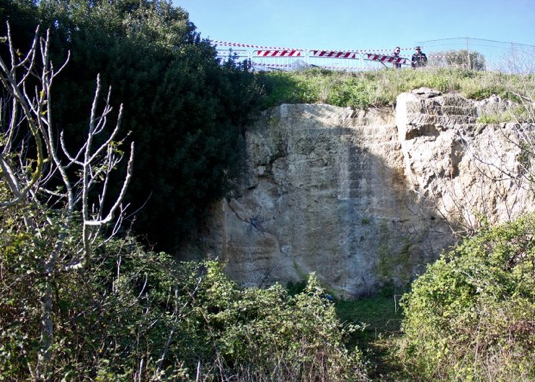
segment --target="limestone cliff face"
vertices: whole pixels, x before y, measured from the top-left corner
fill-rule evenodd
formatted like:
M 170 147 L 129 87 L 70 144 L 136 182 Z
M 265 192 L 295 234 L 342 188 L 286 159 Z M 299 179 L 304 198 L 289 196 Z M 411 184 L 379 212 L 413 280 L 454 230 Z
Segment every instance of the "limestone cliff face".
M 455 241 L 453 230 L 475 228 L 478 212 L 484 212 L 494 221 L 501 221 L 522 213 L 534 206 L 532 194 L 522 175 L 525 168 L 519 161 L 520 151 L 517 145 L 520 131 L 529 132 L 533 126 L 504 125 L 490 126 L 475 124 L 477 115 L 488 108 L 504 106 L 499 100 L 476 103 L 455 95 L 442 95 L 429 89 L 399 95 L 396 109 L 362 111 L 325 105 L 284 105 L 266 111 L 247 134 L 247 170 L 236 192 L 216 207 L 204 239 L 205 247 L 225 262 L 228 274 L 243 285 L 258 286 L 301 280 L 313 271 L 333 292 L 345 297 L 354 297 L 373 292 L 386 283 L 404 285 L 415 275 L 423 272 L 427 263 L 436 259 L 441 250 Z
M 526 212 L 533 211 L 533 184 L 529 180 L 531 176 L 531 160 L 521 148 L 523 144 L 533 142 L 534 125 L 511 123 L 495 125 L 476 124 L 477 116 L 483 113 L 493 113 L 507 109 L 510 105 L 496 97 L 480 102 L 473 102 L 454 94 L 440 95 L 437 91 L 417 91 L 402 94 L 397 98 L 396 123 L 403 154 L 408 186 L 417 193 L 420 200 L 435 209 L 457 228 L 471 231 L 478 228 L 478 221 L 481 216 L 487 217 L 493 224 L 516 218 Z

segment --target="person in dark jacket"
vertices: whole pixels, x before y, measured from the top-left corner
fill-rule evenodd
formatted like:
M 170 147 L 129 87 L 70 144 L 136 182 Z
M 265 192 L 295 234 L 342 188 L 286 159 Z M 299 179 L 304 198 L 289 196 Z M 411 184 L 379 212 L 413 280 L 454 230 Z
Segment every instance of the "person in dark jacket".
M 427 64 L 427 58 L 426 54 L 421 51 L 421 48 L 422 47 L 418 46 L 415 48 L 416 52 L 412 55 L 411 64 L 413 68 L 422 67 L 426 66 Z

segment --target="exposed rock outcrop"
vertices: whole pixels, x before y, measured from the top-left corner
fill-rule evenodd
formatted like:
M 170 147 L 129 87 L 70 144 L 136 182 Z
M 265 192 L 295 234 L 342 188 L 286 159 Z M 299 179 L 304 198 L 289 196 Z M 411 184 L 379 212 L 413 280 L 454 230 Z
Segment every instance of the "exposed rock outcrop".
M 397 100 L 396 121 L 405 164 L 405 172 L 409 187 L 417 193 L 420 200 L 435 209 L 455 227 L 467 230 L 477 229 L 480 218 L 484 215 L 492 224 L 516 218 L 523 213 L 533 210 L 533 186 L 530 180 L 531 156 L 521 146 L 525 144 L 531 145 L 535 126 L 526 124 L 506 123 L 494 125 L 476 124 L 477 117 L 482 113 L 496 113 L 505 111 L 511 105 L 495 96 L 480 102 L 469 101 L 455 94 L 440 95 L 423 89 L 399 95 Z
M 486 213 L 492 221 L 500 221 L 521 214 L 534 205 L 529 185 L 522 176 L 526 170 L 518 144 L 521 134 L 532 131 L 533 126 L 476 124 L 477 116 L 487 105 L 470 101 L 453 94 L 443 95 L 427 88 L 399 95 L 395 111 L 388 109 L 362 111 L 325 105 L 284 105 L 266 111 L 247 134 L 247 168 L 238 190 L 215 209 L 203 243 L 214 255 L 227 262 L 226 271 L 240 283 L 250 286 L 301 280 L 312 271 L 334 292 L 346 298 L 375 292 L 385 282 L 404 286 L 446 247 L 456 241 L 452 229 L 475 228 L 477 213 Z

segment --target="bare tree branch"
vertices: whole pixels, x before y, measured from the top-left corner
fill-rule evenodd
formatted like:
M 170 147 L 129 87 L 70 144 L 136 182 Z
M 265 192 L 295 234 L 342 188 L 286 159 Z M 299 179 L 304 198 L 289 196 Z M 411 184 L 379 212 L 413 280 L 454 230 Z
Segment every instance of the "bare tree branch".
M 43 283 L 41 301 L 41 350 L 32 373 L 36 380 L 46 380 L 46 370 L 54 351 L 54 315 L 53 290 L 51 281 L 56 273 L 71 271 L 82 268 L 90 263 L 93 248 L 103 227 L 117 219 L 108 240 L 118 232 L 124 213 L 123 201 L 132 176 L 134 155 L 134 142 L 130 146 L 126 173 L 117 196 L 110 201 L 109 191 L 111 174 L 126 155 L 117 148 L 124 142 L 117 139 L 121 124 L 123 109 L 121 104 L 116 124 L 111 132 L 107 132 L 107 121 L 112 111 L 110 87 L 103 106 L 99 108 L 101 87 L 100 77 L 97 77 L 96 89 L 92 105 L 87 135 L 81 147 L 75 151 L 75 156 L 70 155 L 65 144 L 63 132 L 56 132 L 52 112 L 52 87 L 55 77 L 67 66 L 69 54 L 56 72 L 49 56 L 50 30 L 43 39 L 37 27 L 32 45 L 24 56 L 15 50 L 8 22 L 6 38 L 11 61 L 7 65 L 0 56 L 0 82 L 7 94 L 0 104 L 12 106 L 5 111 L 6 118 L 0 118 L 0 175 L 10 194 L 8 199 L 0 202 L 0 208 L 25 204 L 32 204 L 43 207 L 43 199 L 52 201 L 56 211 L 60 211 L 66 219 L 51 248 L 40 264 L 39 282 Z M 80 229 L 82 240 L 69 256 L 61 255 L 69 230 Z M 57 223 L 47 216 L 42 219 L 35 219 L 30 216 L 25 219 L 29 230 L 39 237 L 44 224 L 54 227 Z M 100 134 L 104 136 L 100 145 L 94 147 L 95 137 Z M 95 192 L 97 203 L 91 203 L 90 192 Z M 61 190 L 53 188 L 59 179 L 62 185 Z M 83 219 L 79 224 L 72 218 L 76 215 Z

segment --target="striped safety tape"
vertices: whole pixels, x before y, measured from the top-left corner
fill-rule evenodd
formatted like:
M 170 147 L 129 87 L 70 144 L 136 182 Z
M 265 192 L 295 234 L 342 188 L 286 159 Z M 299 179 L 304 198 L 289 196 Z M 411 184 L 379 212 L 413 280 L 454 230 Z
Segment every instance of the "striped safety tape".
M 324 69 L 339 70 L 344 70 L 359 71 L 370 70 L 367 68 L 350 66 L 332 66 L 316 65 Z
M 384 62 L 402 64 L 407 64 L 407 59 L 402 57 L 391 56 L 381 55 L 371 53 L 367 53 L 369 54 L 366 54 L 366 59 L 374 61 Z
M 343 70 L 369 70 L 366 68 L 350 66 L 335 66 L 315 65 L 309 65 L 313 67 L 318 67 L 326 69 Z M 250 63 L 254 66 L 261 67 L 283 68 L 290 68 L 295 66 L 291 64 L 282 64 L 264 63 L 254 62 L 254 61 Z
M 293 65 L 291 64 L 280 64 L 268 63 L 264 63 L 254 62 L 254 61 L 250 63 L 254 66 L 271 67 L 293 67 Z
M 311 56 L 313 57 L 332 58 L 351 59 L 355 59 L 357 54 L 356 52 L 339 51 L 319 50 L 311 50 Z
M 302 50 L 300 49 L 295 48 L 279 47 L 270 47 L 257 45 L 247 44 L 228 42 L 215 40 L 211 40 L 212 44 L 220 46 L 237 47 L 242 47 L 259 49 L 274 50 Z
M 264 57 L 300 57 L 301 55 L 301 51 L 299 50 L 257 50 L 253 53 L 257 56 Z
M 266 50 L 286 50 L 305 51 L 306 49 L 299 48 L 277 47 L 273 47 L 257 45 L 231 42 L 216 40 L 210 40 L 212 44 L 222 47 L 238 47 L 259 49 Z M 354 53 L 381 52 L 390 52 L 394 49 L 368 49 L 364 50 L 341 50 L 337 51 L 323 50 L 311 50 L 309 51 L 327 52 L 350 53 Z M 411 48 L 399 48 L 403 51 L 414 50 L 412 46 Z M 344 58 L 343 56 L 339 58 Z

